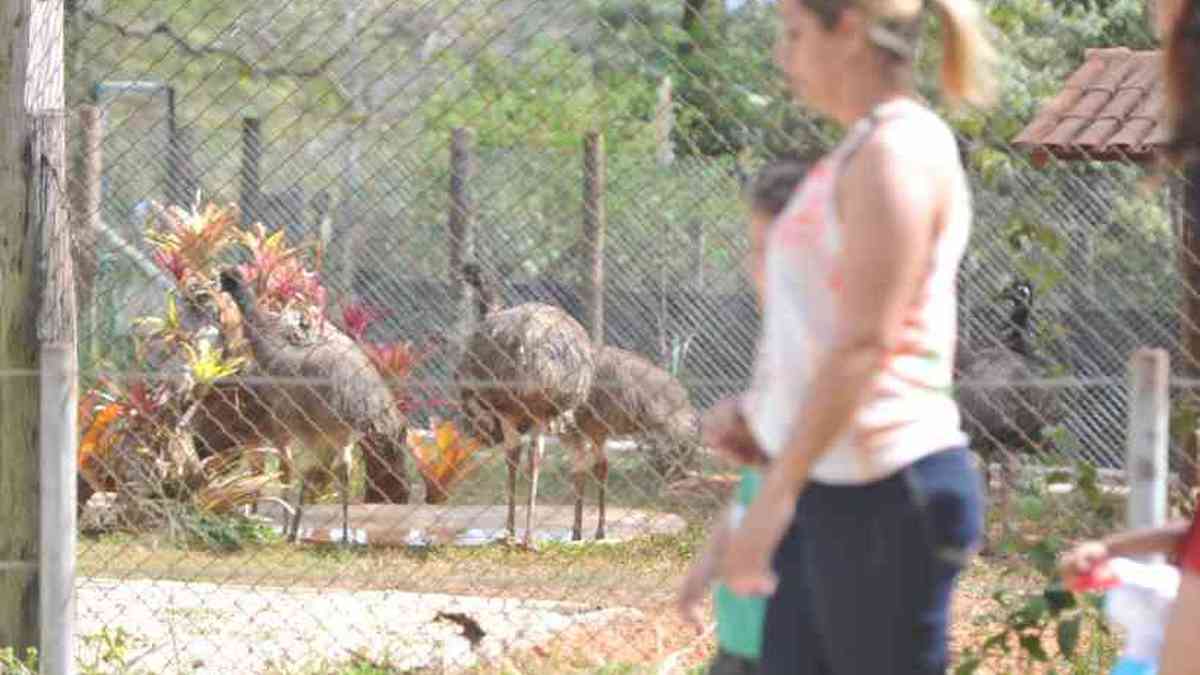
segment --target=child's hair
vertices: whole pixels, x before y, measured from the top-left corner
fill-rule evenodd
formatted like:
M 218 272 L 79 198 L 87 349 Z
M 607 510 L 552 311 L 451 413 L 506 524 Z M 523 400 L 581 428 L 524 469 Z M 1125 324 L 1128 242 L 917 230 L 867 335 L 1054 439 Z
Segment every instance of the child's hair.
M 1165 36 L 1164 58 L 1168 115 L 1171 137 L 1166 149 L 1166 160 L 1176 165 L 1195 160 L 1200 149 L 1200 10 L 1197 0 L 1183 0 Z
M 993 82 L 990 71 L 995 54 L 984 31 L 979 11 L 973 0 L 929 0 L 937 12 L 942 28 L 942 86 L 951 99 L 982 106 L 993 100 Z M 874 45 L 902 63 L 911 63 L 916 54 L 925 2 L 921 0 L 790 0 L 800 2 L 819 17 L 826 28 L 832 28 L 838 21 L 843 10 L 856 6 L 868 14 L 872 21 L 869 36 Z
M 806 164 L 797 160 L 784 159 L 771 162 L 760 169 L 747 183 L 745 190 L 746 197 L 751 209 L 757 212 L 774 217 L 782 213 L 808 169 Z

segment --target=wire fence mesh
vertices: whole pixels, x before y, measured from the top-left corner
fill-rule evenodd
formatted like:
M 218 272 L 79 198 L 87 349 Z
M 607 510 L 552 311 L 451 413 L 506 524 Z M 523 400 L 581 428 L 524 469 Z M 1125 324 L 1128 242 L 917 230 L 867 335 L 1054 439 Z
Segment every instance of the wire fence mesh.
M 746 385 L 760 316 L 742 265 L 749 249 L 743 182 L 766 159 L 786 154 L 812 161 L 837 138 L 828 124 L 793 108 L 769 62 L 776 24 L 773 2 L 461 0 L 103 2 L 79 0 L 67 8 L 67 85 L 80 288 L 81 425 L 80 663 L 121 672 L 455 672 L 487 662 L 528 672 L 574 672 L 616 661 L 695 668 L 712 646 L 666 615 L 681 573 L 736 480 L 735 470 L 698 443 L 699 411 Z M 1168 347 L 1177 376 L 1190 374 L 1180 259 L 1189 237 L 1178 188 L 1138 191 L 1147 166 L 1133 159 L 1032 163 L 1010 140 L 1078 64 L 1034 49 L 1039 20 L 1072 35 L 1074 53 L 1134 31 L 1118 11 L 1100 31 L 1062 11 L 1048 19 L 1016 2 L 991 2 L 1014 93 L 992 118 L 955 117 L 972 181 L 976 224 L 961 275 L 959 397 L 974 446 L 989 462 L 1009 455 L 1040 466 L 1124 469 L 1129 354 L 1140 345 Z M 1016 484 L 1018 518 L 1080 534 L 1112 523 L 1111 504 L 1048 496 L 1041 482 Z M 1172 411 L 1172 472 L 1182 482 L 1193 472 L 1191 387 L 1179 379 Z M 597 292 L 602 300 L 604 351 L 590 346 Z M 985 574 L 964 592 L 986 600 L 1002 582 Z M 506 535 L 534 535 L 535 551 L 498 544 Z M 506 451 L 518 435 L 541 430 L 521 457 Z M 964 618 L 955 628 L 960 651 L 978 635 Z M 607 546 L 572 545 L 602 529 Z M 584 140 L 596 130 L 604 146 L 589 156 Z

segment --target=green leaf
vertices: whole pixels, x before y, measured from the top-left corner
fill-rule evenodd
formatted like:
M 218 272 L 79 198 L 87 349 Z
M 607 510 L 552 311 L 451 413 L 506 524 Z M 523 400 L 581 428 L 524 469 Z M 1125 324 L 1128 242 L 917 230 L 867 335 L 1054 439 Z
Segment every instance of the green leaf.
M 1068 659 L 1072 658 L 1077 647 L 1081 628 L 1081 615 L 1076 615 L 1059 623 L 1057 630 L 1057 637 L 1058 647 L 1061 654 Z
M 1075 596 L 1072 592 L 1066 590 L 1059 587 L 1049 588 L 1044 591 L 1043 596 L 1046 600 L 1052 614 L 1056 615 L 1068 609 L 1076 608 L 1077 604 Z
M 1003 653 L 1008 654 L 1010 650 L 1008 643 L 1009 631 L 1006 629 L 989 637 L 983 644 L 983 649 L 985 652 L 997 647 L 999 647 Z
M 1043 576 L 1049 577 L 1053 577 L 1057 569 L 1057 547 L 1052 546 L 1050 539 L 1039 541 L 1039 542 L 1030 548 L 1027 553 L 1030 561 Z
M 1040 595 L 1031 598 L 1019 609 L 1010 616 L 1009 625 L 1018 630 L 1036 627 L 1042 623 L 1049 612 L 1049 603 Z
M 982 663 L 982 658 L 975 656 L 964 659 L 954 671 L 954 675 L 971 675 L 979 668 Z
M 1040 662 L 1047 662 L 1049 659 L 1041 643 L 1040 637 L 1036 635 L 1022 635 L 1019 641 L 1020 645 L 1031 657 Z

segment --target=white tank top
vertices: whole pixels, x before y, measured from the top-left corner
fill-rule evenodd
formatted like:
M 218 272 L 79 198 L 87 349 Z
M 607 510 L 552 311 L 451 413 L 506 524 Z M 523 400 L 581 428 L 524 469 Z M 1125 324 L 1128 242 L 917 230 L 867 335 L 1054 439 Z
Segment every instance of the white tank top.
M 763 322 L 753 380 L 743 411 L 759 444 L 770 457 L 778 456 L 787 442 L 797 413 L 806 396 L 816 362 L 830 347 L 835 334 L 836 301 L 840 286 L 838 263 L 841 241 L 834 187 L 843 162 L 878 124 L 904 125 L 907 132 L 926 138 L 929 151 L 955 157 L 954 194 L 936 238 L 922 291 L 908 309 L 902 338 L 852 421 L 811 469 L 810 479 L 829 484 L 861 484 L 880 480 L 925 456 L 948 447 L 965 444 L 958 407 L 952 395 L 953 363 L 957 330 L 955 279 L 969 237 L 971 218 L 970 194 L 952 131 L 935 113 L 911 99 L 896 99 L 880 105 L 851 128 L 842 142 L 813 167 L 769 232 L 766 248 L 766 286 Z

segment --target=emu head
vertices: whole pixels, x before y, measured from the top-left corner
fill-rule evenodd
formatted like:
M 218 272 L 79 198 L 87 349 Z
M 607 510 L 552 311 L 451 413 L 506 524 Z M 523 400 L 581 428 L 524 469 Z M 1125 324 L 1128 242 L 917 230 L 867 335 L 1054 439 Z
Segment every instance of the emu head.
M 1018 278 L 1007 286 L 1000 294 L 1001 298 L 1012 302 L 1017 306 L 1031 307 L 1035 290 L 1032 282 L 1024 278 Z
M 504 441 L 504 430 L 501 415 L 482 399 L 469 390 L 464 390 L 460 395 L 461 411 L 457 414 L 452 416 L 452 420 L 464 435 L 487 446 L 498 446 Z
M 194 340 L 207 340 L 216 348 L 224 347 L 226 342 L 233 337 L 230 333 L 230 328 L 236 328 L 236 319 L 231 319 L 225 297 L 212 281 L 196 276 L 187 276 L 179 287 L 177 307 L 180 328 Z
M 1003 339 L 1008 348 L 1023 355 L 1028 355 L 1029 349 L 1025 334 L 1029 331 L 1034 292 L 1034 286 L 1032 282 L 1023 278 L 1018 278 L 1006 287 L 1000 294 L 1001 299 L 1006 300 L 1013 304 L 1009 314 L 1009 327 Z

